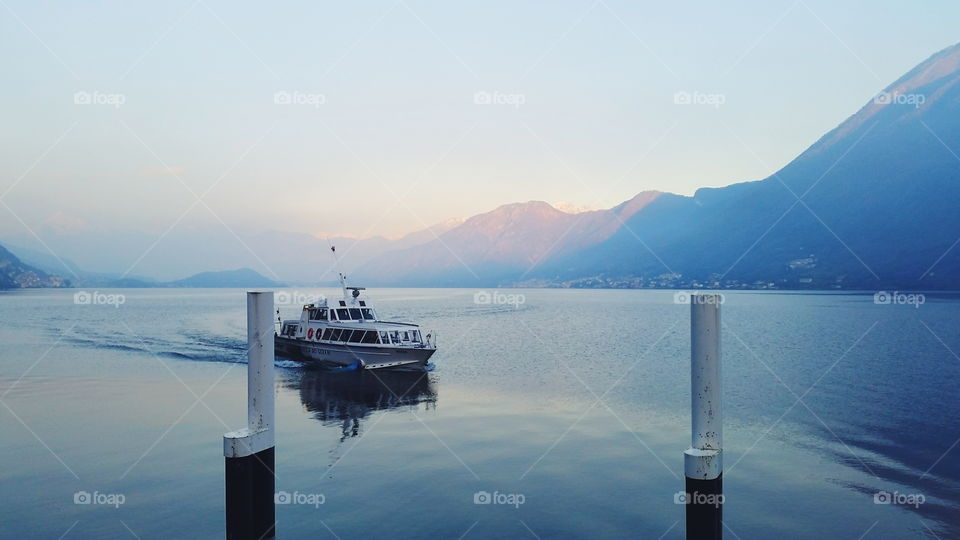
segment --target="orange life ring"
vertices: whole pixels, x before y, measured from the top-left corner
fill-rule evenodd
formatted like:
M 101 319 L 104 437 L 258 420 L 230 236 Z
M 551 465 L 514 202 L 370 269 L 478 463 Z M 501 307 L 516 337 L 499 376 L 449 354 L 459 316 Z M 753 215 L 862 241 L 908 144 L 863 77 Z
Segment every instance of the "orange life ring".
M 307 335 L 308 339 L 312 339 L 313 337 L 314 330 L 311 328 L 310 328 Z

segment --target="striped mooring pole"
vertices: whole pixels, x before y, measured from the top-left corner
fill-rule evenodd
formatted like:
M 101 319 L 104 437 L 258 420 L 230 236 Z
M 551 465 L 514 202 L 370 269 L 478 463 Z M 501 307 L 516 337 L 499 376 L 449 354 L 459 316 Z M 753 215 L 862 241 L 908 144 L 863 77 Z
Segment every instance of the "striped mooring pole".
M 226 539 L 230 540 L 265 539 L 275 537 L 275 502 L 274 362 L 273 292 L 247 292 L 247 305 L 248 369 L 247 374 L 248 419 L 246 428 L 224 434 Z
M 693 294 L 691 300 L 691 446 L 684 453 L 686 500 L 686 538 L 692 540 L 713 540 L 722 538 L 722 506 L 724 502 L 722 484 L 722 403 L 721 380 L 720 311 L 723 296 L 719 294 Z

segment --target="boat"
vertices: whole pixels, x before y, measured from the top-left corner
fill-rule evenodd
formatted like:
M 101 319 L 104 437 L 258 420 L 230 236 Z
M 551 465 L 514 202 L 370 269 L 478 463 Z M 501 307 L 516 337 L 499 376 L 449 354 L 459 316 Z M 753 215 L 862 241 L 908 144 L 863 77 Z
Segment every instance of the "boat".
M 365 287 L 349 287 L 344 273 L 338 272 L 343 298 L 330 303 L 324 298 L 315 303 L 303 305 L 300 318 L 280 321 L 280 328 L 275 334 L 275 352 L 287 358 L 317 363 L 329 367 L 344 369 L 388 369 L 426 371 L 434 367 L 428 361 L 437 350 L 435 334 L 429 333 L 423 334 L 418 324 L 381 320 L 365 293 Z

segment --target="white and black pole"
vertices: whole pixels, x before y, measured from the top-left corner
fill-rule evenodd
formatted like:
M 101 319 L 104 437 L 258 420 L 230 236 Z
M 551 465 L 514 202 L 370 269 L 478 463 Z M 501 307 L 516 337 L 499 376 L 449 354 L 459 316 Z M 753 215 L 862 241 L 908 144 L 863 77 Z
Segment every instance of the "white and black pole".
M 684 465 L 686 481 L 686 538 L 693 540 L 722 539 L 722 506 L 724 501 L 722 485 L 722 404 L 721 381 L 720 312 L 723 297 L 719 294 L 694 294 L 691 299 L 691 447 L 684 452 Z
M 247 292 L 248 367 L 247 374 L 248 423 L 246 428 L 225 434 L 223 438 L 225 465 L 226 538 L 230 540 L 273 538 L 275 534 L 275 508 L 274 504 L 275 482 L 274 389 L 274 347 L 273 292 Z

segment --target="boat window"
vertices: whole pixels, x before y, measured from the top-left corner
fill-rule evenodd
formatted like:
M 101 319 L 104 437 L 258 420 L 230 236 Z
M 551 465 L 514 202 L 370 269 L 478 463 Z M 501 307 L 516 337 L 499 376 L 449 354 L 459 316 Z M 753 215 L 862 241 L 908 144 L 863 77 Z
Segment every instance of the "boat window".
M 391 331 L 390 334 L 392 342 L 396 344 L 400 342 L 399 334 L 398 331 Z
M 330 338 L 331 341 L 340 341 L 341 336 L 342 334 L 342 330 L 340 329 L 333 329 Z
M 340 341 L 342 342 L 346 342 L 350 341 L 351 335 L 352 333 L 356 333 L 355 331 L 347 329 L 345 329 L 341 335 Z
M 411 331 L 410 333 L 412 337 L 412 341 L 419 343 L 421 342 L 419 330 L 414 330 L 416 331 Z
M 312 316 L 313 320 L 327 320 L 327 308 L 320 308 L 313 311 Z
M 351 320 L 352 319 L 357 320 L 361 320 L 364 318 L 361 314 L 361 313 L 360 309 L 356 308 L 350 308 L 349 311 Z
M 354 330 L 348 341 L 351 343 L 360 343 L 362 340 L 365 332 L 360 330 Z
M 361 308 L 361 311 L 364 319 L 369 320 L 374 320 L 375 316 L 372 309 L 370 308 Z
M 338 319 L 342 321 L 350 320 L 351 318 L 348 312 L 348 309 L 342 308 L 338 308 L 337 311 Z
M 377 343 L 377 339 L 378 333 L 375 331 L 366 331 L 363 337 L 362 343 L 369 344 L 373 344 Z
M 330 338 L 331 332 L 331 328 L 327 328 L 323 330 L 322 339 L 325 340 L 329 340 Z
M 390 343 L 389 334 L 387 331 L 381 331 L 379 332 L 380 342 L 384 344 L 388 344 Z

